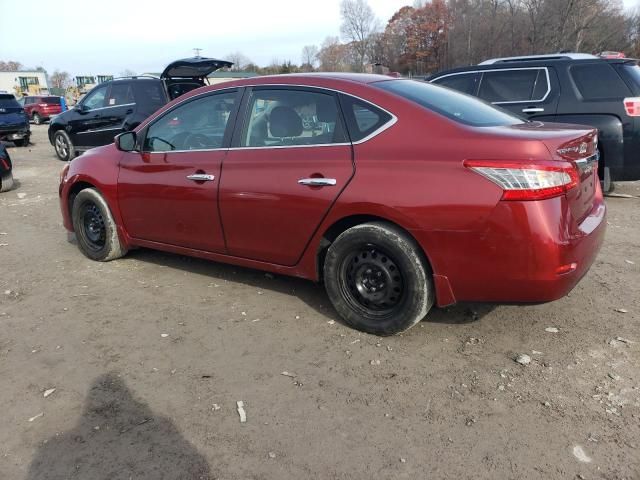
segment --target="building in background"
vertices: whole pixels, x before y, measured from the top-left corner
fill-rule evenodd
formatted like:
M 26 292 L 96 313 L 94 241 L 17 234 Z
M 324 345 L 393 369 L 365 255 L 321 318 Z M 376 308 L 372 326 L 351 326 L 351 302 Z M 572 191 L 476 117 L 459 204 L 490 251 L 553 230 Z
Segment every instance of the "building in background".
M 5 91 L 13 94 L 17 97 L 25 95 L 44 95 L 49 94 L 49 88 L 45 71 L 2 71 L 0 74 L 0 91 Z

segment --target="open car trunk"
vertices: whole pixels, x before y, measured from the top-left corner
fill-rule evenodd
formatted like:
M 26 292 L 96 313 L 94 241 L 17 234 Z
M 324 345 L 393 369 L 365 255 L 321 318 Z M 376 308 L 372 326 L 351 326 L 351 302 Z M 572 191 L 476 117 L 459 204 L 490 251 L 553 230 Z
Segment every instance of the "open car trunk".
M 221 68 L 226 68 L 231 67 L 234 63 L 223 60 L 201 57 L 194 57 L 175 61 L 169 64 L 161 74 L 161 78 L 165 85 L 170 101 L 194 89 L 205 85 L 206 78 L 211 73 Z

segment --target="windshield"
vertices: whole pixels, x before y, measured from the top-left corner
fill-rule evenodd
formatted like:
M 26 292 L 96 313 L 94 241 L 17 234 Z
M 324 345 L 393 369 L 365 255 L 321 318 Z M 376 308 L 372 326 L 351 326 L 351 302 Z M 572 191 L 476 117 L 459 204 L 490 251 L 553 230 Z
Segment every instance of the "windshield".
M 372 85 L 400 96 L 455 121 L 468 125 L 481 127 L 488 126 L 504 126 L 525 123 L 518 117 L 473 97 L 442 87 L 414 80 L 390 80 L 376 83 Z
M 22 109 L 13 95 L 0 95 L 0 108 L 4 108 L 5 109 L 9 108 L 16 109 Z

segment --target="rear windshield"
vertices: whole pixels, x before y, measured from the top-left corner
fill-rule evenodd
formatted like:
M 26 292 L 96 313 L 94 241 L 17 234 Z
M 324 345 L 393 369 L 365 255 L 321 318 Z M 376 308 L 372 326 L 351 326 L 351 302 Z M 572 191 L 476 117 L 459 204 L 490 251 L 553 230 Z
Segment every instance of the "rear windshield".
M 21 108 L 17 101 L 13 95 L 0 95 L 0 108 Z
M 41 103 L 54 104 L 60 104 L 60 97 L 50 96 L 52 97 L 45 97 L 41 98 Z
M 448 89 L 422 82 L 411 80 L 391 80 L 374 83 L 375 86 L 400 96 L 453 120 L 470 126 L 503 126 L 524 123 L 522 119 L 495 107 L 476 98 Z

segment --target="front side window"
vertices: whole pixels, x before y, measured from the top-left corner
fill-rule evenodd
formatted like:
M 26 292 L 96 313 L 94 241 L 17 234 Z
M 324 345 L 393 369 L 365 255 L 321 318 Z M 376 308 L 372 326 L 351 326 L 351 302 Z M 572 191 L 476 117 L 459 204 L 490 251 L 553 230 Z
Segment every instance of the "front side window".
M 82 103 L 83 107 L 92 110 L 104 107 L 105 99 L 107 91 L 107 86 L 94 88 L 87 96 Z
M 455 74 L 449 75 L 435 79 L 432 83 L 456 90 L 473 96 L 476 92 L 478 81 L 480 77 L 480 73 L 465 73 L 463 74 Z
M 143 150 L 149 152 L 160 152 L 194 150 L 209 150 L 223 147 L 223 139 L 229 118 L 234 108 L 237 95 L 235 92 L 220 93 L 189 101 L 166 113 L 149 127 L 144 142 Z
M 411 101 L 429 110 L 442 115 L 457 122 L 473 126 L 504 126 L 525 123 L 518 117 L 475 98 L 446 88 L 442 88 L 428 83 L 411 80 L 389 80 L 374 83 L 373 85 Z
M 248 108 L 248 116 L 244 129 L 240 145 L 247 147 L 262 147 L 316 145 L 342 143 L 346 141 L 335 96 L 331 94 L 301 90 L 271 89 L 263 89 L 253 91 Z
M 132 89 L 130 83 L 116 83 L 112 84 L 108 99 L 105 106 L 113 106 L 130 104 L 134 103 L 134 98 Z
M 548 89 L 548 83 L 545 69 L 516 69 L 512 70 L 485 71 L 483 75 L 478 96 L 484 100 L 494 103 L 525 102 L 529 101 L 534 102 L 543 101 L 546 96 Z

